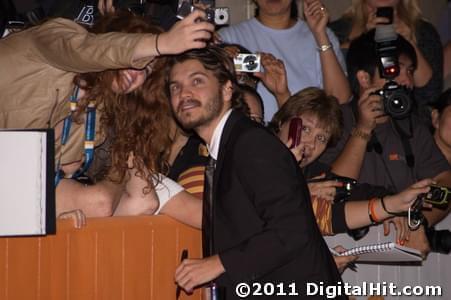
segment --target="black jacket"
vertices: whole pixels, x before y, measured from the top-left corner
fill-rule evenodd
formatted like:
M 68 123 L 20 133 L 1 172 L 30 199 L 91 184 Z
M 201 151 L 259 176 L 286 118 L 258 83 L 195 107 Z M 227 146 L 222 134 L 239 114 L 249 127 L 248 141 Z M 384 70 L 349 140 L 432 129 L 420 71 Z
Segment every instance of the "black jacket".
M 289 297 L 297 299 L 306 293 L 306 282 L 317 283 L 324 282 L 324 286 L 334 285 L 341 280 L 334 261 L 316 223 L 313 213 L 307 185 L 300 169 L 290 151 L 279 140 L 267 130 L 235 110 L 227 121 L 221 139 L 214 177 L 213 198 L 214 208 L 214 252 L 218 253 L 225 268 L 226 272 L 217 279 L 217 285 L 227 287 L 227 299 L 239 299 L 234 292 L 236 284 L 243 281 L 250 283 L 285 283 L 285 290 L 288 284 L 295 282 L 299 297 Z M 274 295 L 270 297 L 255 297 L 255 299 L 283 299 Z M 310 297 L 312 299 L 323 299 L 324 297 Z

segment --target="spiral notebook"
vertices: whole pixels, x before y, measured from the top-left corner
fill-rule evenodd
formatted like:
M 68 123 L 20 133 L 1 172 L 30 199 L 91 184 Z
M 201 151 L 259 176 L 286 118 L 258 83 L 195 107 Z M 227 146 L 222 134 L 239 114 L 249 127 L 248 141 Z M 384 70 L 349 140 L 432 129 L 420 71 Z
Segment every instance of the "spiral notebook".
M 420 252 L 415 249 L 399 245 L 395 243 L 390 242 L 376 244 L 366 245 L 352 248 L 340 254 L 342 256 L 354 255 L 358 255 L 359 257 L 357 261 L 360 262 L 417 262 L 422 261 L 422 257 Z

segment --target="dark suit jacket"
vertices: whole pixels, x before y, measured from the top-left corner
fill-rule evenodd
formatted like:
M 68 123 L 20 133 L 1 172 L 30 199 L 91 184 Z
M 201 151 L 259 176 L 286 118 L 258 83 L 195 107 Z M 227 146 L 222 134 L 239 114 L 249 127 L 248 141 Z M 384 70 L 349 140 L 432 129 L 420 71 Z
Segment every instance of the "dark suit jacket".
M 235 293 L 235 285 L 242 281 L 250 283 L 259 282 L 263 284 L 269 282 L 276 284 L 284 281 L 286 291 L 289 283 L 295 282 L 300 296 L 289 299 L 299 299 L 306 291 L 306 282 L 320 283 L 324 281 L 324 286 L 336 284 L 341 279 L 333 259 L 315 221 L 308 190 L 302 172 L 290 151 L 273 135 L 264 128 L 235 110 L 227 121 L 222 134 L 214 178 L 214 252 L 218 253 L 226 271 L 216 281 L 219 286 L 226 286 L 227 299 L 239 299 Z M 266 298 L 261 296 L 255 299 L 283 299 L 275 296 Z

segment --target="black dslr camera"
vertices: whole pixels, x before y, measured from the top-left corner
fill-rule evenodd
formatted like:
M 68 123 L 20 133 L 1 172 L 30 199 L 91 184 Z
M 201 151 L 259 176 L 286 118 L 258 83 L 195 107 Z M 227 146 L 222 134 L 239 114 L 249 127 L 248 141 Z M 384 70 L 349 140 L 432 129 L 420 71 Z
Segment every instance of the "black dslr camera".
M 327 181 L 334 180 L 343 184 L 341 187 L 336 187 L 336 193 L 334 199 L 334 203 L 342 202 L 347 200 L 350 196 L 353 189 L 356 185 L 357 181 L 351 178 L 328 173 L 325 178 L 315 179 L 308 180 L 309 183 L 318 182 L 322 182 Z
M 396 44 L 398 36 L 394 29 L 393 24 L 380 24 L 376 26 L 375 36 L 376 52 L 378 59 L 378 67 L 380 76 L 388 81 L 381 90 L 379 90 L 374 93 L 382 97 L 385 113 L 395 119 L 403 119 L 409 116 L 413 106 L 411 94 L 407 88 L 398 85 L 394 80 L 399 74 L 400 70 L 398 59 L 399 54 Z

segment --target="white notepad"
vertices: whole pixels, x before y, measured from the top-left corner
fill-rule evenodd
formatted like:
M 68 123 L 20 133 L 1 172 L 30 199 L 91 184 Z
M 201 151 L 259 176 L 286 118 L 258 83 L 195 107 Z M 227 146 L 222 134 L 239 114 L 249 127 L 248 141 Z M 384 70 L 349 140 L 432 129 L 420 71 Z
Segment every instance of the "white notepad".
M 55 232 L 55 208 L 53 156 L 54 140 L 52 130 L 9 130 L 1 129 L 0 134 L 0 236 L 31 235 L 41 235 Z
M 360 262 L 418 262 L 423 260 L 421 254 L 418 250 L 411 248 L 402 246 L 392 242 L 387 242 L 385 243 L 375 244 L 356 247 L 348 250 L 340 254 L 342 256 L 354 255 L 358 255 L 359 257 L 357 261 Z

